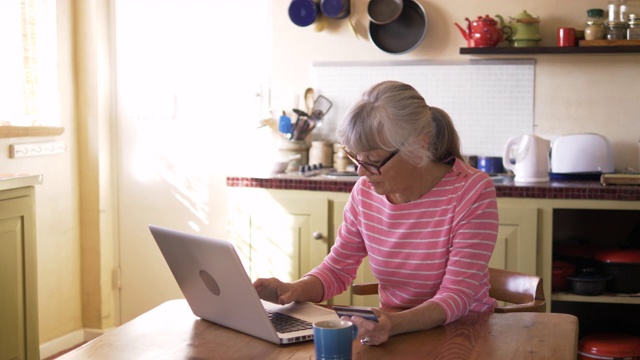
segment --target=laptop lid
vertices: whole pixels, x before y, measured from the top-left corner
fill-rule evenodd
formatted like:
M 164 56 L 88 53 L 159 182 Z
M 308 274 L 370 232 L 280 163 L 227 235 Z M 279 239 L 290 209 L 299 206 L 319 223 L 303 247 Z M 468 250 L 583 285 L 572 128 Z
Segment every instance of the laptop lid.
M 310 340 L 314 338 L 312 329 L 283 333 L 277 333 L 266 313 L 265 308 L 290 315 L 311 322 L 338 318 L 334 311 L 308 303 L 300 304 L 296 303 L 283 306 L 262 301 L 259 297 L 238 256 L 233 244 L 227 241 L 182 232 L 153 225 L 149 228 L 156 242 L 193 313 L 202 319 L 278 344 L 282 344 Z

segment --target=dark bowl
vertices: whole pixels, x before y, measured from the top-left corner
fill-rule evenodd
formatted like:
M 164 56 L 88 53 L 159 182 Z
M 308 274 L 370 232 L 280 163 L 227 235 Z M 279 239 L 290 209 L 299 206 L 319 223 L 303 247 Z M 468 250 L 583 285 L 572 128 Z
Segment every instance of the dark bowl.
M 567 279 L 571 281 L 571 291 L 577 295 L 594 296 L 601 295 L 605 292 L 607 283 L 611 276 L 598 274 L 591 274 L 593 273 L 585 274 L 584 273 L 571 276 L 570 275 Z

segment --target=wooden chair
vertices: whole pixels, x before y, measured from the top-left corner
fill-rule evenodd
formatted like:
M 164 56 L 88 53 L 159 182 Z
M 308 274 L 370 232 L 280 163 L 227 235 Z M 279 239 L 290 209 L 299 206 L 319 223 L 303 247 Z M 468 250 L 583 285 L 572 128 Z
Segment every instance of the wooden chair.
M 499 305 L 494 310 L 495 313 L 521 312 L 546 312 L 546 303 L 543 290 L 542 280 L 539 276 L 493 268 L 489 268 L 491 290 L 488 292 L 491 297 L 499 301 Z M 374 295 L 378 293 L 378 283 L 367 283 L 365 284 L 353 284 L 350 292 L 354 295 Z

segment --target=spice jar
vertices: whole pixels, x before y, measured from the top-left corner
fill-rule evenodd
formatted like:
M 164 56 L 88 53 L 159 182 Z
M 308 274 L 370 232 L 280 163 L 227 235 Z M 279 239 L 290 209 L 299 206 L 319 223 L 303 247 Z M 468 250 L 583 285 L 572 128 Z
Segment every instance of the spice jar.
M 627 31 L 627 39 L 632 40 L 640 40 L 640 19 L 638 18 L 637 18 L 636 14 L 629 14 L 629 19 Z
M 609 21 L 607 24 L 607 40 L 626 40 L 627 36 L 626 22 L 614 21 Z
M 353 163 L 348 157 L 345 153 L 343 149 L 343 145 L 339 144 L 334 144 L 333 148 L 334 152 L 333 161 L 333 166 L 337 172 L 348 172 L 348 166 Z
M 606 34 L 606 28 L 604 24 L 604 9 L 588 9 L 587 12 L 588 17 L 587 17 L 585 30 L 585 40 L 600 40 L 605 38 Z

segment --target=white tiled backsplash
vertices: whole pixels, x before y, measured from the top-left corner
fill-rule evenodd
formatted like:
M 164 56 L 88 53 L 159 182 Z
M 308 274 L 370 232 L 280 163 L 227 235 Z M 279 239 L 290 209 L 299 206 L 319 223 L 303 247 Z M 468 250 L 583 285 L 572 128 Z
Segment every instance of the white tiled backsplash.
M 321 94 L 327 97 L 333 102 L 333 106 L 325 118 L 322 126 L 313 131 L 314 140 L 325 140 L 336 141 L 335 133 L 336 127 L 347 111 L 367 88 L 378 82 L 386 80 L 398 80 L 412 85 L 422 94 L 429 105 L 439 107 L 447 111 L 452 118 L 461 137 L 463 155 L 502 156 L 504 146 L 509 138 L 517 135 L 533 133 L 534 85 L 535 60 L 483 60 L 456 63 L 430 62 L 354 63 L 315 63 L 312 67 L 312 82 L 317 94 Z

